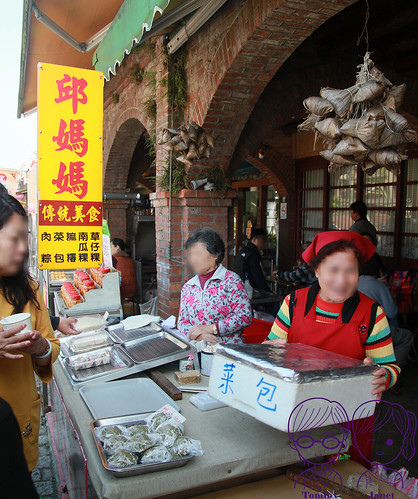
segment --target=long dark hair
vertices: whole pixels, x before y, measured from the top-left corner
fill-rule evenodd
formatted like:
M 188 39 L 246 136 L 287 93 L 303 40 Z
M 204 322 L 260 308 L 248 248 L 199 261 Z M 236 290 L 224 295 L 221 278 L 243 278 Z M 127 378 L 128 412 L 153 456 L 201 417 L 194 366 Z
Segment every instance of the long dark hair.
M 28 254 L 20 271 L 15 276 L 0 276 L 0 290 L 7 302 L 13 306 L 13 313 L 21 313 L 28 302 L 32 302 L 36 307 L 41 308 L 36 297 L 36 284 L 30 276 L 28 269 Z M 5 193 L 0 193 L 0 231 L 8 221 L 15 213 L 27 220 L 27 215 L 23 207 L 20 202 L 10 195 Z

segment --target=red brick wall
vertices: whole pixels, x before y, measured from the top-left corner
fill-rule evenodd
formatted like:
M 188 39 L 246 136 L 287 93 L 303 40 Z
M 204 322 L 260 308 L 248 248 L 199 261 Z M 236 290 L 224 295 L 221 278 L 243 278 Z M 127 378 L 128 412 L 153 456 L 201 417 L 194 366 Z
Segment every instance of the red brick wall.
M 187 53 L 188 104 L 184 118 L 196 121 L 215 137 L 216 147 L 208 161 L 200 164 L 201 168 L 219 164 L 226 172 L 232 161 L 255 156 L 253 141 L 237 144 L 246 124 L 267 85 L 294 50 L 321 24 L 355 0 L 230 0 L 184 47 Z M 160 36 L 156 41 L 155 52 L 136 52 L 125 58 L 117 73 L 105 87 L 105 117 L 104 142 L 105 190 L 123 191 L 126 185 L 130 159 L 138 139 L 143 131 L 159 130 L 170 125 L 169 108 L 164 89 L 159 84 L 168 72 L 163 62 L 162 41 Z M 232 213 L 233 201 L 230 197 L 223 200 L 202 191 L 198 193 L 187 191 L 172 199 L 171 255 L 168 255 L 168 198 L 164 192 L 153 197 L 156 211 L 158 290 L 162 315 L 177 313 L 180 288 L 186 277 L 182 248 L 185 240 L 193 229 L 207 225 L 221 233 L 229 248 L 233 248 L 232 233 Z M 282 258 L 292 259 L 288 249 L 292 241 L 295 181 L 293 164 L 291 158 L 291 135 L 277 134 L 272 126 L 269 140 L 274 141 L 275 147 L 266 151 L 266 156 L 262 163 L 257 164 L 282 196 L 288 196 L 290 218 L 281 224 Z M 157 115 L 155 124 L 145 113 L 144 105 L 150 90 L 145 81 L 138 86 L 129 80 L 132 64 L 139 61 L 148 70 L 156 71 L 157 89 Z M 112 233 L 123 230 L 122 212 L 127 209 L 113 204 L 110 212 Z M 161 173 L 167 154 L 161 146 L 157 146 L 157 176 Z M 260 127 L 256 120 L 252 128 L 246 130 L 250 137 Z M 268 131 L 269 116 L 261 113 L 258 119 L 267 121 L 264 132 Z M 115 103 L 112 98 L 113 93 L 119 93 L 119 102 Z

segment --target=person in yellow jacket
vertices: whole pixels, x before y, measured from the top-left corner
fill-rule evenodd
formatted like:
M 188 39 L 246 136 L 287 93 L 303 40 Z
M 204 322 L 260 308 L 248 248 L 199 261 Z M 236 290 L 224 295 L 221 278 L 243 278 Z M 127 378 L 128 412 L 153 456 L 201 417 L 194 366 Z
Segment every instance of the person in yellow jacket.
M 41 398 L 37 391 L 34 373 L 38 375 L 42 381 L 47 382 L 52 379 L 52 365 L 60 351 L 59 339 L 55 339 L 49 316 L 37 284 L 29 276 L 27 264 L 28 249 L 27 242 L 28 233 L 26 213 L 21 204 L 9 194 L 0 194 L 0 319 L 17 313 L 26 312 L 31 314 L 32 331 L 18 334 L 25 326 L 4 330 L 0 325 L 0 397 L 9 403 L 18 421 L 22 437 L 25 457 L 30 471 L 34 469 L 38 460 L 38 442 Z

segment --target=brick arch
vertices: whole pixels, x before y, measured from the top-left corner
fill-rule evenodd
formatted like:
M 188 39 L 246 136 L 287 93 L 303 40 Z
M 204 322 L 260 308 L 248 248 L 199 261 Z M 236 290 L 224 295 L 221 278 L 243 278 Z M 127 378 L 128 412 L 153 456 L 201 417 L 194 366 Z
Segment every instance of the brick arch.
M 106 166 L 104 180 L 104 191 L 120 192 L 125 190 L 131 161 L 135 148 L 140 138 L 145 131 L 145 128 L 139 120 L 135 118 L 127 118 L 116 130 L 112 144 L 105 160 Z
M 331 3 L 326 0 L 283 1 L 260 2 L 255 0 L 244 2 L 236 0 L 229 3 L 212 25 L 203 30 L 190 45 L 190 54 L 196 50 L 200 55 L 208 48 L 210 60 L 203 61 L 202 68 L 198 68 L 198 62 L 189 59 L 189 73 L 194 77 L 189 89 L 190 99 L 187 112 L 188 118 L 200 123 L 216 138 L 217 146 L 204 166 L 220 165 L 225 171 L 228 167 L 240 135 L 264 89 L 293 51 L 323 23 L 343 9 L 356 1 L 354 0 L 343 0 Z M 215 44 L 202 45 L 209 36 L 206 30 L 213 30 L 214 36 L 219 35 Z

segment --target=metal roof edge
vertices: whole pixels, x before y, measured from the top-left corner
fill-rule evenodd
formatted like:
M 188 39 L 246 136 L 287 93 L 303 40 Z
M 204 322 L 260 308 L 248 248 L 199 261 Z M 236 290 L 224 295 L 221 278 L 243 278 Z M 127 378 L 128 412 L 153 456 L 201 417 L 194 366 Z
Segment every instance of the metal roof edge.
M 22 28 L 21 51 L 20 68 L 19 89 L 18 98 L 17 117 L 19 120 L 22 115 L 23 107 L 23 102 L 25 87 L 26 80 L 27 62 L 27 57 L 29 46 L 30 32 L 31 20 L 32 8 L 33 0 L 24 0 L 22 20 Z

